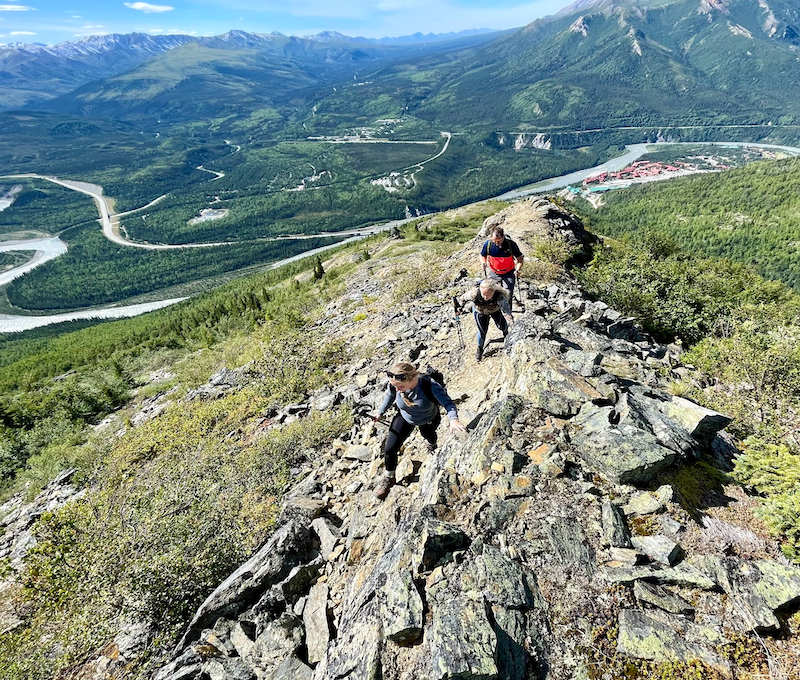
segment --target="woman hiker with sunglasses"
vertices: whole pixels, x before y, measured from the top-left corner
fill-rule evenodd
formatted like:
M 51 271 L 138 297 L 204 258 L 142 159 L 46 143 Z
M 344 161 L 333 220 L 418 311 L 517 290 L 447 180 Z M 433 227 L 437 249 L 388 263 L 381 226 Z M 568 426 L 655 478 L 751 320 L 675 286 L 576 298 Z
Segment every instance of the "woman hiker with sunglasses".
M 419 427 L 422 437 L 426 440 L 428 449 L 434 451 L 437 445 L 437 428 L 441 421 L 440 405 L 444 407 L 449 418 L 451 431 L 467 432 L 466 428 L 460 423 L 455 405 L 442 385 L 426 375 L 422 375 L 412 364 L 405 362 L 394 364 L 387 373 L 389 380 L 384 398 L 374 419 L 376 421 L 388 410 L 393 402 L 399 410 L 392 420 L 384 447 L 386 472 L 374 489 L 375 496 L 380 499 L 384 499 L 395 482 L 395 473 L 400 448 L 412 433 L 415 427 Z

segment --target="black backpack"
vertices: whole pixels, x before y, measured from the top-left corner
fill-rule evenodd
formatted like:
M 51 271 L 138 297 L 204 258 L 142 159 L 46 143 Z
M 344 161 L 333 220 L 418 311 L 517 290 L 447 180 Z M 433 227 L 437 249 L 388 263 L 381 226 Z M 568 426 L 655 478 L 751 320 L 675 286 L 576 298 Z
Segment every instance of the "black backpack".
M 435 403 L 439 403 L 435 396 L 434 396 L 431 383 L 434 382 L 438 383 L 444 389 L 444 376 L 442 372 L 437 370 L 429 365 L 425 373 L 421 374 L 420 377 L 423 392 L 428 400 Z M 393 393 L 396 393 L 396 388 L 390 382 L 389 384 Z

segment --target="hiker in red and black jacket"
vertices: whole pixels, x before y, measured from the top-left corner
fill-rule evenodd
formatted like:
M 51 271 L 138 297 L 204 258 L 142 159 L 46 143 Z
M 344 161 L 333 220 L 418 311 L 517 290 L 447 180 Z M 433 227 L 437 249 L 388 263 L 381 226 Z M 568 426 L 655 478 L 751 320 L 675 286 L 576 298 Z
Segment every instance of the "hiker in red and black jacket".
M 491 229 L 488 240 L 484 244 L 479 254 L 485 277 L 500 280 L 509 292 L 509 304 L 512 305 L 514 287 L 520 270 L 524 262 L 524 257 L 516 242 L 506 237 L 502 227 L 496 226 Z

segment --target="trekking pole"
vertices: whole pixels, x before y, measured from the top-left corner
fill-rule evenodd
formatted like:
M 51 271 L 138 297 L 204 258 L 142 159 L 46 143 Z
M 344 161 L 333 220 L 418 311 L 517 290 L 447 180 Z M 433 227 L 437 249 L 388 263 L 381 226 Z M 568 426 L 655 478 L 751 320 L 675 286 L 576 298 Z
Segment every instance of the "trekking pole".
M 460 323 L 460 315 L 461 309 L 458 304 L 457 296 L 454 296 L 453 299 L 455 318 L 457 332 L 458 344 L 459 349 L 465 349 L 465 344 L 464 342 L 462 329 Z
M 521 311 L 525 312 L 525 304 L 522 299 L 520 287 L 520 278 L 518 272 L 514 274 L 516 279 L 514 289 L 517 294 L 517 300 L 520 306 Z
M 356 417 L 367 420 L 374 423 L 378 423 L 388 428 L 391 424 L 387 422 L 381 417 L 375 418 L 368 413 L 373 409 L 367 405 L 358 405 L 353 410 Z

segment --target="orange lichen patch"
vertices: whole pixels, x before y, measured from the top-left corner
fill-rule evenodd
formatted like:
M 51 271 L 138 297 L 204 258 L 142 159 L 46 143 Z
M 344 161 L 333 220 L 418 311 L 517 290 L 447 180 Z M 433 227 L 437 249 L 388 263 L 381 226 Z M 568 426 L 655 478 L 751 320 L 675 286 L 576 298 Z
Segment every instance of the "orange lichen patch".
M 544 443 L 528 452 L 528 456 L 532 462 L 539 466 L 541 464 L 551 455 L 553 448 L 550 444 Z

